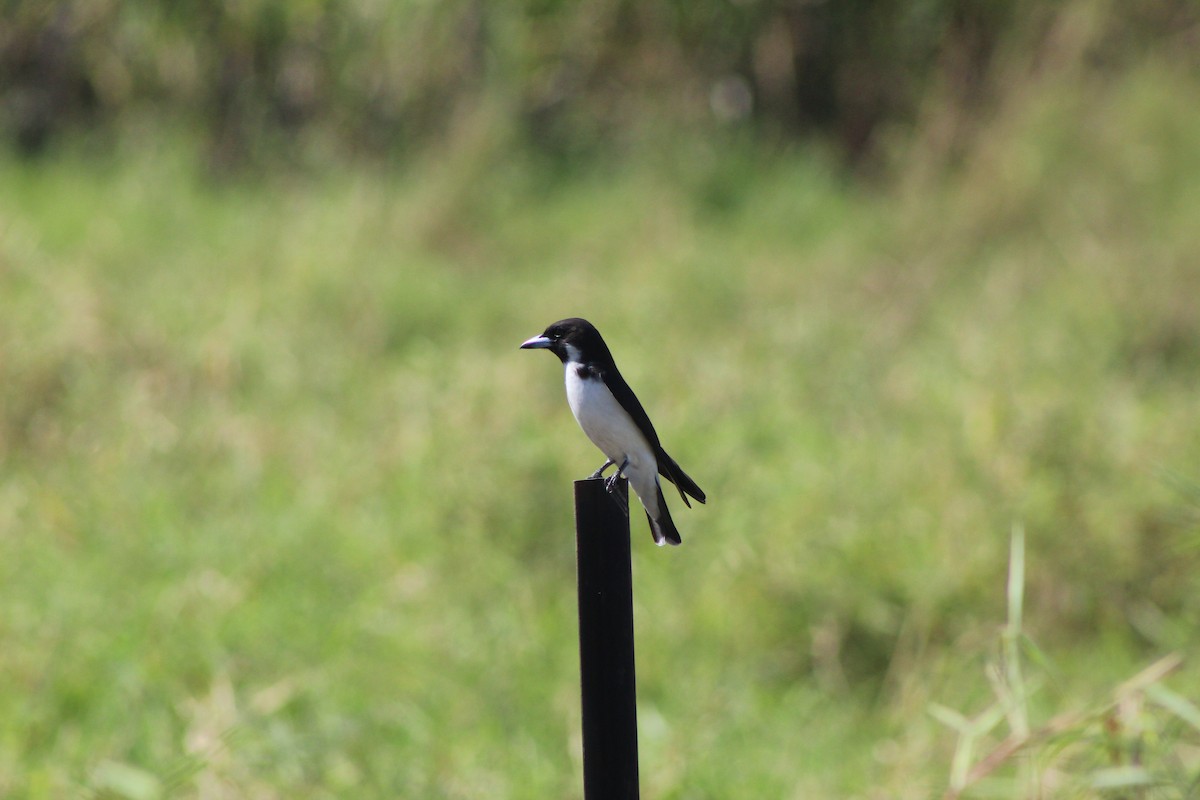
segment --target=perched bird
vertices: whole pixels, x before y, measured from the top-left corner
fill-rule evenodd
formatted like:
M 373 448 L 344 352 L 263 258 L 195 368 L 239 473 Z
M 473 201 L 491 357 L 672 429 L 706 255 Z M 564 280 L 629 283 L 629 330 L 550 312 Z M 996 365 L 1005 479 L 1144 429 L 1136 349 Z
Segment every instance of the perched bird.
M 606 480 L 606 487 L 611 494 L 620 475 L 627 477 L 645 508 L 655 543 L 679 545 L 682 540 L 670 516 L 658 479 L 660 474 L 674 484 L 689 508 L 688 495 L 704 504 L 706 495 L 665 451 L 651 422 L 641 404 L 620 373 L 607 346 L 597 329 L 583 318 L 568 318 L 551 324 L 541 335 L 530 338 L 521 344 L 521 349 L 549 349 L 564 363 L 567 400 L 575 418 L 586 435 L 604 454 L 607 460 L 590 478 L 598 479 L 609 466 L 618 465 L 617 471 Z

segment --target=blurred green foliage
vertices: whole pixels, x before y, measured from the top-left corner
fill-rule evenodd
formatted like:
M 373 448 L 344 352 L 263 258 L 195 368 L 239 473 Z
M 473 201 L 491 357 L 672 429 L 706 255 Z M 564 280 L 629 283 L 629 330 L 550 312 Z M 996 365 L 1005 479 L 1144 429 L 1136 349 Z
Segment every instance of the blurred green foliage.
M 515 348 L 553 318 L 580 313 L 598 323 L 673 453 L 711 495 L 708 506 L 676 513 L 686 545 L 666 553 L 633 521 L 643 796 L 928 798 L 985 764 L 991 797 L 1183 797 L 1196 786 L 1200 639 L 1200 440 L 1195 434 L 1200 361 L 1200 93 L 1192 5 L 1088 2 L 1039 6 L 972 4 L 657 5 L 275 4 L 9 3 L 4 30 L 4 122 L 15 135 L 43 90 L 73 98 L 22 146 L 59 139 L 38 158 L 0 155 L 0 792 L 10 798 L 578 798 L 580 757 L 569 479 L 594 468 L 593 451 L 570 420 L 554 359 Z M 933 56 L 881 117 L 868 138 L 888 169 L 879 181 L 854 180 L 841 158 L 855 147 L 834 125 L 772 116 L 758 48 L 789 53 L 777 15 L 889 13 L 920 29 L 893 45 Z M 220 182 L 194 156 L 197 143 L 225 166 L 310 152 L 338 156 L 313 169 L 230 170 Z M 1013 525 L 1025 529 L 1020 626 L 1004 593 Z M 8 67 L 40 47 L 64 56 L 61 84 Z M 1028 745 L 1014 761 L 988 762 L 1005 713 Z M 946 32 L 974 14 L 989 15 L 984 45 L 957 50 Z M 357 149 L 421 154 L 365 167 L 345 164 Z M 732 73 L 751 86 L 752 115 L 738 124 L 739 90 Z M 1126 679 L 1153 661 L 1173 665 L 1131 688 Z M 312 102 L 272 99 L 294 80 Z M 831 130 L 840 147 L 784 133 Z M 992 656 L 1007 604 L 1006 659 Z M 996 670 L 1034 653 L 1021 678 Z M 571 171 L 540 155 L 553 150 L 572 157 Z
M 498 135 L 543 152 L 571 156 L 594 149 L 612 149 L 655 128 L 710 128 L 749 120 L 771 135 L 821 134 L 854 158 L 873 150 L 879 130 L 914 118 L 932 89 L 942 88 L 942 101 L 973 109 L 994 95 L 992 66 L 1005 55 L 1036 53 L 1055 59 L 1054 33 L 1064 14 L 1058 4 L 980 0 L 888 0 L 884 2 L 810 2 L 806 0 L 706 0 L 658 3 L 606 0 L 584 3 L 462 0 L 382 2 L 342 0 L 233 0 L 166 2 L 154 0 L 7 0 L 0 35 L 0 127 L 25 152 L 38 151 L 62 131 L 124 126 L 149 117 L 208 131 L 210 157 L 221 166 L 281 155 L 380 152 L 407 154 L 461 125 L 478 125 L 480 107 Z M 1093 39 L 1092 60 L 1111 67 L 1195 23 L 1197 10 L 1189 0 L 1154 0 L 1140 3 L 1103 3 L 1106 33 Z

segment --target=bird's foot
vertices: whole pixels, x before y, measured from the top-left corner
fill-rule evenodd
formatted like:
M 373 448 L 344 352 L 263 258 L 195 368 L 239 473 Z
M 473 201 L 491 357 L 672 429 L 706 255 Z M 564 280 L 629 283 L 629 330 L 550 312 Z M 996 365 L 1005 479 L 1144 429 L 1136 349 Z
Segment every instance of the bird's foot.
M 597 470 L 588 478 L 593 480 L 601 478 L 604 471 L 610 466 L 614 465 L 615 462 L 609 459 Z
M 628 465 L 630 461 L 626 457 L 616 472 L 612 475 L 605 479 L 605 485 L 606 491 L 610 494 L 614 493 L 618 479 L 625 477 L 622 472 Z M 611 461 L 608 463 L 616 463 Z
M 623 471 L 628 465 L 628 458 L 626 458 L 615 473 L 604 480 L 605 489 L 627 516 L 628 514 L 628 504 L 627 495 L 617 492 L 617 484 L 620 479 L 624 478 Z

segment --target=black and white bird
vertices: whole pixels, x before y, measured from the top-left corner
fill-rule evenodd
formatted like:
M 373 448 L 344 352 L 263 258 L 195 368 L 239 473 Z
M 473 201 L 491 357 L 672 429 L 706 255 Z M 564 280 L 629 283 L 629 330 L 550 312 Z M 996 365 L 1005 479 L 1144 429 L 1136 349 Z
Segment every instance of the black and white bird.
M 610 494 L 619 476 L 627 477 L 645 508 L 655 543 L 679 545 L 682 540 L 670 516 L 659 482 L 660 474 L 675 485 L 686 505 L 690 506 L 688 495 L 704 504 L 706 495 L 665 451 L 651 422 L 641 404 L 620 373 L 606 344 L 597 329 L 585 319 L 569 318 L 551 324 L 541 335 L 530 338 L 521 344 L 521 349 L 549 349 L 564 363 L 567 400 L 576 420 L 589 439 L 603 452 L 607 460 L 590 478 L 599 478 L 609 466 L 618 465 L 617 472 L 605 481 Z

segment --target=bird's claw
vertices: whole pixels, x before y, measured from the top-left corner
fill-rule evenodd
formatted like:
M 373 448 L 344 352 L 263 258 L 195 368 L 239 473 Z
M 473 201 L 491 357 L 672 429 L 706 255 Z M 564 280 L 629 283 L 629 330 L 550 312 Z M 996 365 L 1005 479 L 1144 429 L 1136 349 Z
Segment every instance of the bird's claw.
M 601 478 L 603 473 L 607 468 L 615 463 L 611 460 L 606 460 L 604 464 L 591 475 L 589 479 L 593 480 Z
M 619 480 L 625 477 L 622 472 L 628 465 L 628 459 L 625 459 L 616 472 L 612 475 L 604 479 L 605 488 L 608 493 L 628 517 L 628 501 L 627 496 L 617 491 L 617 485 Z

